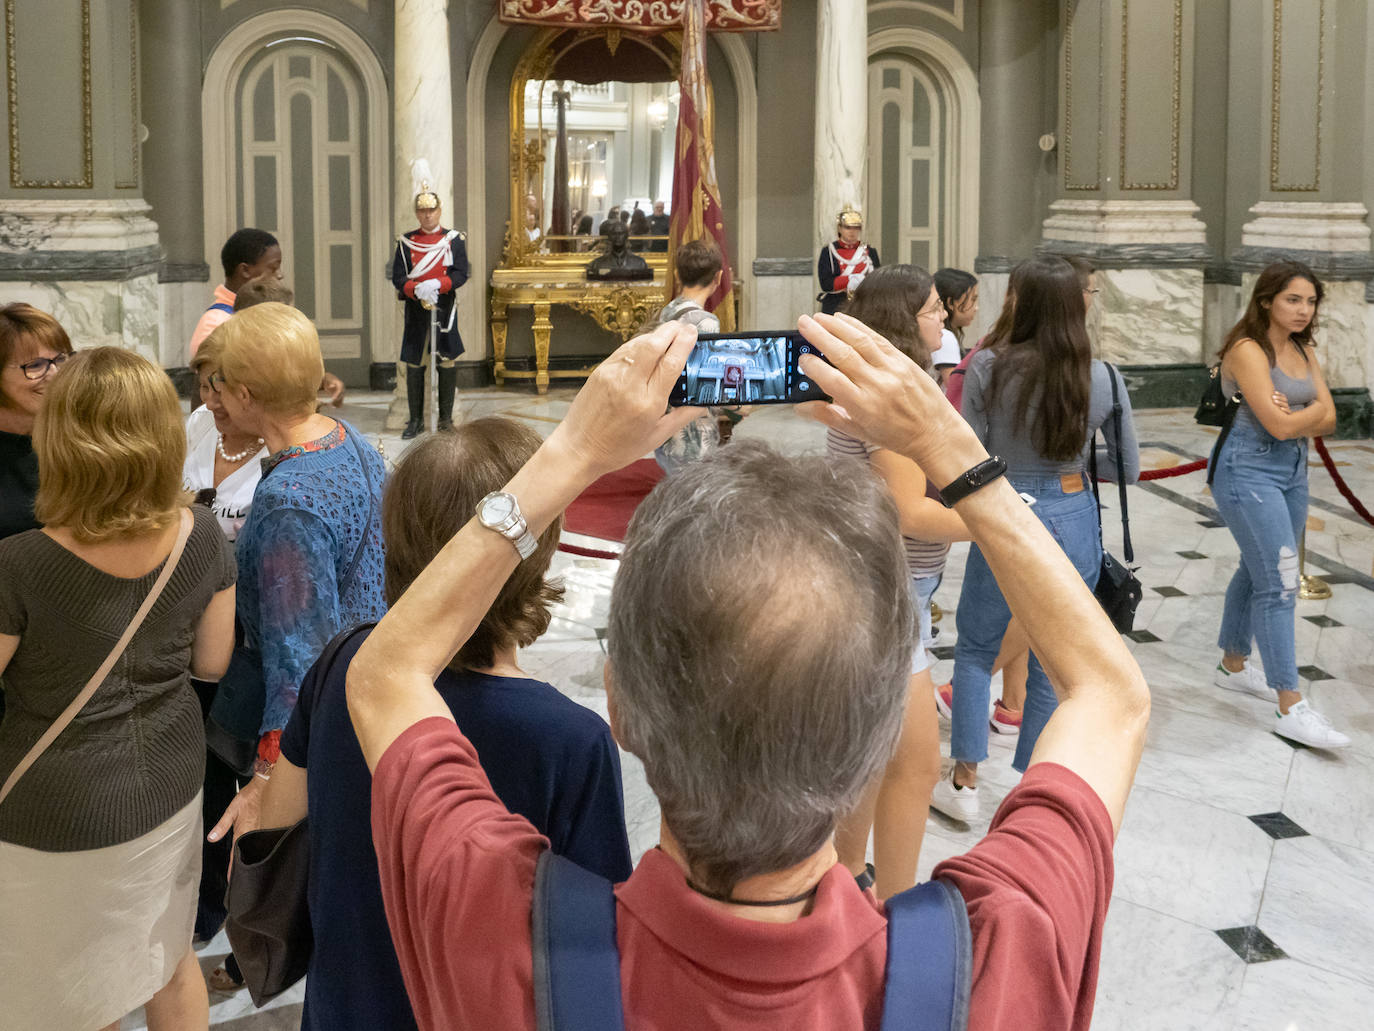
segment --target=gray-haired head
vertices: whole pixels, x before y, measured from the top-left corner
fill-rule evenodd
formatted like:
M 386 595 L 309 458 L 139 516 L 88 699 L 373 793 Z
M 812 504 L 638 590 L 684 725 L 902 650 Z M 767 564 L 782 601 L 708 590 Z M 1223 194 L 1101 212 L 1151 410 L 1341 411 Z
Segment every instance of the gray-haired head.
M 864 463 L 844 458 L 784 458 L 760 443 L 740 441 L 662 483 L 640 507 L 631 523 L 611 601 L 608 636 L 616 730 L 624 747 L 642 760 L 666 822 L 702 886 L 725 893 L 745 878 L 790 867 L 820 849 L 867 782 L 888 762 L 900 729 L 913 644 L 913 613 L 896 509 L 889 495 Z

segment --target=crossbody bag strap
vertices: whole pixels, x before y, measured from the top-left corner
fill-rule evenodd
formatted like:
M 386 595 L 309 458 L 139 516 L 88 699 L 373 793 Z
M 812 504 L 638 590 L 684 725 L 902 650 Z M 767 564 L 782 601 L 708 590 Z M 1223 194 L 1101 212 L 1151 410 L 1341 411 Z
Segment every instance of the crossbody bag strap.
M 532 908 L 532 946 L 534 1002 L 537 1031 L 625 1031 L 616 928 L 616 903 L 613 883 L 546 849 L 537 860 Z
M 1116 474 L 1123 531 L 1123 547 L 1125 560 L 1128 564 L 1134 561 L 1134 557 L 1130 534 L 1127 495 L 1124 470 L 1124 459 L 1122 450 L 1123 416 L 1117 385 L 1118 372 L 1110 363 L 1104 363 L 1108 370 L 1112 393 L 1112 415 L 1116 446 Z
M 363 527 L 359 543 L 339 585 L 338 593 L 341 603 L 347 588 L 351 585 L 362 557 L 369 536 L 372 518 L 375 511 L 375 495 L 366 457 L 357 441 L 357 432 L 350 426 L 341 422 L 358 458 L 363 476 L 368 489 L 369 505 L 368 515 Z
M 0 791 L 0 804 L 8 796 L 19 779 L 36 761 L 68 726 L 102 684 L 126 649 L 169 581 L 182 555 L 193 525 L 193 518 L 189 509 L 183 509 L 177 538 L 160 574 L 140 607 L 104 661 L 79 693 L 37 741 L 11 772 Z

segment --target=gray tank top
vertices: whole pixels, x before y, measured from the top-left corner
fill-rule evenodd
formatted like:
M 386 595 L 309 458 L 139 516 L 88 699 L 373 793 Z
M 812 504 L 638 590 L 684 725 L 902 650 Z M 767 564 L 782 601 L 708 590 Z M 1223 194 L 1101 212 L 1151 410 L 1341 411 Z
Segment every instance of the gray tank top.
M 1306 377 L 1299 379 L 1289 376 L 1275 365 L 1270 370 L 1271 380 L 1275 389 L 1285 394 L 1288 400 L 1290 410 L 1294 412 L 1301 410 L 1316 400 L 1316 388 L 1310 370 Z M 1244 420 L 1255 427 L 1263 428 L 1248 405 L 1243 403 L 1236 415 L 1237 420 Z M 1234 395 L 1238 388 L 1237 383 L 1228 376 L 1223 376 L 1222 383 L 1223 390 L 1228 397 Z

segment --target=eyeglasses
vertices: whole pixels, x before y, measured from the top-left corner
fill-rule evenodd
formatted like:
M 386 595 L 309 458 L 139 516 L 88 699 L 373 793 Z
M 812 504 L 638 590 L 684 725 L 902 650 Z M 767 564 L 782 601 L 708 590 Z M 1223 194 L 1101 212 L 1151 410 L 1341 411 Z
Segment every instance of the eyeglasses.
M 943 302 L 937 300 L 932 307 L 918 312 L 918 317 L 934 317 L 942 319 L 946 316 L 946 309 Z
M 30 380 L 40 380 L 44 378 L 50 369 L 54 369 L 63 364 L 71 355 L 70 353 L 60 353 L 53 357 L 38 357 L 24 363 L 12 363 L 11 367 L 17 367 L 22 370 L 25 377 Z
M 221 393 L 221 389 L 226 382 L 223 372 L 217 371 L 212 373 L 206 378 L 206 383 L 210 390 L 217 396 Z

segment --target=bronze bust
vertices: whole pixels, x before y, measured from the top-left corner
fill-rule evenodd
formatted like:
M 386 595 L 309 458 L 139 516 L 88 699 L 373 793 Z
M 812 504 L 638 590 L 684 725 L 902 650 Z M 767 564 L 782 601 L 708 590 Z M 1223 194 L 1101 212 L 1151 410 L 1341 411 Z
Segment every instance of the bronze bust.
M 624 223 L 613 221 L 605 229 L 609 250 L 587 264 L 585 275 L 588 280 L 636 280 L 653 278 L 653 271 L 643 258 L 628 249 L 629 229 Z

